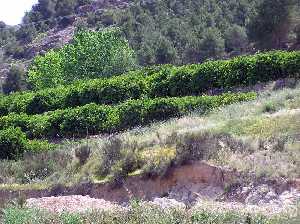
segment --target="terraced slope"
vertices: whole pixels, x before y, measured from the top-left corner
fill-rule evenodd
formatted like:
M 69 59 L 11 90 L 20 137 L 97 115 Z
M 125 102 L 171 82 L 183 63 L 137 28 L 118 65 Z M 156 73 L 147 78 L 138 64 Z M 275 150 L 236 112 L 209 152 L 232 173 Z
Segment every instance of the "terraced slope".
M 116 77 L 108 79 L 99 79 L 86 81 L 82 80 L 72 85 L 63 87 L 34 92 L 19 93 L 0 98 L 0 115 L 6 115 L 13 112 L 17 113 L 38 114 L 48 111 L 70 108 L 81 106 L 91 103 L 102 104 L 117 104 L 130 99 L 134 99 L 164 97 L 176 97 L 205 94 L 209 90 L 216 89 L 227 91 L 239 86 L 247 86 L 256 84 L 260 82 L 265 82 L 288 78 L 295 78 L 299 77 L 300 69 L 300 52 L 284 52 L 274 52 L 264 53 L 251 56 L 238 57 L 227 61 L 212 61 L 201 64 L 188 65 L 177 67 L 167 65 L 143 69 Z

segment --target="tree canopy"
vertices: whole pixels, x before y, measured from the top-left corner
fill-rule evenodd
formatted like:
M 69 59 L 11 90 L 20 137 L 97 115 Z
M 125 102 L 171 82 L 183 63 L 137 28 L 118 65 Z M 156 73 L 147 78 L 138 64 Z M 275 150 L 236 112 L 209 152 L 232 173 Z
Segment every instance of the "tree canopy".
M 62 48 L 58 50 L 52 50 L 43 56 L 37 56 L 34 61 L 29 71 L 29 81 L 34 89 L 38 89 L 70 83 L 78 79 L 88 79 L 100 77 L 106 77 L 121 74 L 135 67 L 135 56 L 133 51 L 129 46 L 127 40 L 122 35 L 118 28 L 111 28 L 100 31 L 80 31 L 76 34 L 72 43 L 66 45 Z
M 251 40 L 255 42 L 260 49 L 274 49 L 283 48 L 284 43 L 286 43 L 291 27 L 292 15 L 292 10 L 296 5 L 296 0 L 262 0 L 258 7 L 257 11 L 257 15 L 252 19 L 249 25 L 249 36 Z

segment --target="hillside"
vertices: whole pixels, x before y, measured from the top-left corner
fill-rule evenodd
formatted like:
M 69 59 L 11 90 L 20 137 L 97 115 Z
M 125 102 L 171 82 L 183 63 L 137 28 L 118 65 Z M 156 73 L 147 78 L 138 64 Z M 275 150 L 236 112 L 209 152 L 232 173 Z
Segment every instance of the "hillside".
M 22 63 L 27 67 L 34 56 L 44 53 L 53 48 L 58 48 L 71 41 L 75 30 L 79 28 L 100 30 L 105 27 L 114 26 L 120 27 L 124 35 L 137 55 L 139 65 L 147 65 L 171 63 L 176 64 L 197 63 L 209 59 L 226 58 L 242 54 L 252 54 L 263 47 L 256 45 L 250 27 L 251 21 L 258 12 L 258 7 L 262 0 L 251 1 L 247 0 L 243 1 L 228 0 L 220 2 L 216 1 L 201 1 L 197 0 L 183 1 L 120 1 L 109 0 L 93 1 L 66 1 L 47 0 L 33 7 L 31 11 L 26 14 L 20 26 L 12 27 L 1 24 L 0 44 L 3 54 L 0 65 L 2 82 L 4 82 L 11 63 Z M 299 45 L 297 37 L 299 18 L 299 6 L 295 6 L 291 15 L 291 24 L 287 36 L 283 37 L 279 44 L 271 46 L 263 46 L 269 49 L 296 49 Z
M 92 80 L 82 80 L 73 84 L 50 89 L 13 94 L 3 98 L 0 121 L 0 133 L 1 155 L 4 160 L 0 162 L 0 197 L 4 205 L 11 198 L 16 198 L 18 205 L 10 205 L 4 209 L 3 220 L 9 223 L 19 217 L 20 223 L 60 223 L 65 219 L 76 219 L 75 223 L 94 223 L 93 218 L 99 223 L 112 219 L 117 223 L 131 223 L 136 219 L 148 224 L 158 219 L 167 220 L 163 223 L 173 223 L 173 219 L 189 223 L 204 222 L 218 216 L 217 224 L 227 220 L 245 223 L 249 220 L 265 223 L 287 223 L 299 220 L 297 202 L 300 198 L 299 121 L 300 98 L 299 77 L 299 52 L 269 52 L 252 56 L 237 57 L 227 61 L 216 61 L 195 65 L 176 67 L 168 65 L 139 70 L 115 77 Z M 61 103 L 65 101 L 66 94 L 72 93 L 75 104 L 66 106 Z M 89 208 L 101 211 L 105 216 L 87 212 Z M 207 91 L 213 93 L 219 91 L 220 95 L 198 95 Z M 41 109 L 29 112 L 27 104 Z M 111 88 L 118 98 L 112 97 L 110 92 L 103 91 Z M 8 110 L 5 102 L 14 102 Z M 141 217 L 148 209 L 152 210 L 145 217 Z M 243 68 L 242 64 L 248 65 L 249 70 Z M 98 97 L 90 97 L 93 92 Z M 28 197 L 26 207 L 22 207 Z M 34 217 L 39 221 L 29 221 Z M 223 93 L 230 90 L 236 93 Z M 167 213 L 160 213 L 167 209 Z
M 6 208 L 5 220 L 15 220 L 14 214 L 26 214 L 19 220 L 30 220 L 32 216 L 44 223 L 61 223 L 64 218 L 82 220 L 86 223 L 94 223 L 94 219 L 99 223 L 113 219 L 115 223 L 133 223 L 134 219 L 143 219 L 145 223 L 153 223 L 153 220 L 164 220 L 164 223 L 171 223 L 176 218 L 179 222 L 198 223 L 194 220 L 203 221 L 218 218 L 217 224 L 227 220 L 247 223 L 248 218 L 254 222 L 259 219 L 261 223 L 297 223 L 299 215 L 291 203 L 299 200 L 299 182 L 295 182 L 299 176 L 299 114 L 300 98 L 299 85 L 293 89 L 271 90 L 275 86 L 271 82 L 256 100 L 227 106 L 202 116 L 195 112 L 191 115 L 161 123 L 154 123 L 148 127 L 131 130 L 107 137 L 97 136 L 79 143 L 63 143 L 59 150 L 51 151 L 40 154 L 27 154 L 24 159 L 16 162 L 1 162 L 1 179 L 3 183 L 0 192 L 2 200 L 17 194 L 8 192 L 21 191 L 24 196 L 38 198 L 28 201 L 33 207 L 38 206 L 47 210 L 46 213 L 39 211 L 17 207 Z M 102 216 L 97 213 L 84 212 L 79 215 L 71 213 L 88 208 L 100 209 L 106 215 Z M 144 203 L 133 201 L 122 208 L 130 198 L 140 198 L 153 201 Z M 86 197 L 63 197 L 61 195 L 89 195 L 95 198 L 103 198 L 107 201 L 93 199 Z M 62 208 L 71 214 L 58 215 Z M 197 164 L 198 159 L 207 161 L 209 165 L 201 163 Z M 61 197 L 53 198 L 46 198 L 53 195 Z M 123 213 L 126 209 L 131 213 Z
M 300 38 L 299 1 L 291 0 L 186 0 L 131 1 L 123 0 L 39 0 L 25 16 L 21 25 L 11 27 L 0 22 L 0 46 L 3 54 L 0 60 L 0 67 L 3 83 L 0 98 L 0 224 L 93 224 L 97 223 L 134 224 L 210 223 L 215 224 L 294 224 L 300 222 L 300 80 Z

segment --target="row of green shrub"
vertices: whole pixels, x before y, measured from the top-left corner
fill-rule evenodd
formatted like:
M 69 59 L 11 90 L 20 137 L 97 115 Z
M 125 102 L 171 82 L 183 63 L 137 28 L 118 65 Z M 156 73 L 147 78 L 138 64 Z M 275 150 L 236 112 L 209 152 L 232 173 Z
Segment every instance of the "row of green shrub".
M 58 110 L 38 115 L 16 114 L 14 113 L 0 118 L 0 129 L 4 129 L 10 127 L 19 127 L 26 133 L 29 138 L 44 138 L 67 137 L 81 137 L 87 134 L 110 133 L 141 125 L 145 125 L 155 121 L 159 121 L 185 114 L 192 110 L 198 109 L 202 113 L 206 112 L 220 106 L 242 101 L 256 99 L 256 93 L 248 93 L 232 94 L 228 93 L 217 96 L 193 96 L 178 98 L 164 98 L 150 99 L 130 100 L 116 106 L 91 104 L 75 108 L 70 108 L 63 110 Z
M 50 144 L 46 141 L 34 140 L 29 140 L 26 135 L 19 127 L 15 128 L 13 127 L 9 127 L 9 128 L 1 130 L 0 131 L 0 159 L 17 159 L 22 156 L 24 152 L 28 151 L 29 152 L 33 152 L 49 150 L 54 148 L 54 145 Z
M 43 112 L 85 105 L 90 103 L 105 104 L 114 104 L 122 102 L 129 99 L 164 97 L 168 96 L 173 97 L 204 94 L 208 89 L 219 88 L 227 90 L 240 85 L 251 85 L 261 82 L 265 82 L 289 77 L 298 78 L 300 73 L 300 51 L 295 52 L 273 51 L 275 52 L 262 53 L 251 56 L 243 56 L 234 58 L 230 60 L 211 61 L 201 64 L 189 65 L 178 67 L 168 65 L 144 69 L 108 79 L 100 79 L 78 82 L 68 86 L 44 90 L 36 92 L 29 92 L 21 94 L 16 94 L 0 99 L 0 115 L 6 115 L 11 112 L 33 114 L 38 114 Z
M 159 71 L 160 67 L 147 68 L 112 78 L 106 78 L 87 80 L 81 80 L 69 86 L 63 86 L 55 88 L 51 88 L 35 92 L 30 91 L 21 93 L 16 93 L 5 97 L 1 97 L 0 102 L 0 115 L 6 115 L 12 112 L 18 113 L 35 114 L 39 114 L 47 111 L 51 111 L 59 109 L 63 109 L 71 107 L 82 106 L 90 103 L 105 104 L 115 104 L 130 99 L 138 99 L 147 96 L 149 91 L 148 82 L 146 78 L 148 76 Z

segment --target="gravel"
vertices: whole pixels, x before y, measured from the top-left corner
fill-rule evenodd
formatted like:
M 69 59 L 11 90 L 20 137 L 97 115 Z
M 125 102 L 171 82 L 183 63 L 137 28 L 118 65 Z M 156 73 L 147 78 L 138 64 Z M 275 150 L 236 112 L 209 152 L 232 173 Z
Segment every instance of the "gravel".
M 88 196 L 71 195 L 73 196 L 48 197 L 40 198 L 35 199 L 33 198 L 27 200 L 27 207 L 32 208 L 36 208 L 47 211 L 55 213 L 59 213 L 66 212 L 73 213 L 78 212 L 80 213 L 92 210 L 100 210 L 105 211 L 118 210 L 123 208 L 116 204 L 100 199 L 91 198 Z

